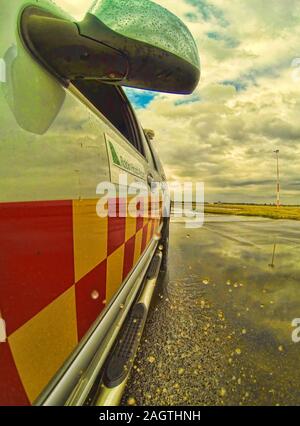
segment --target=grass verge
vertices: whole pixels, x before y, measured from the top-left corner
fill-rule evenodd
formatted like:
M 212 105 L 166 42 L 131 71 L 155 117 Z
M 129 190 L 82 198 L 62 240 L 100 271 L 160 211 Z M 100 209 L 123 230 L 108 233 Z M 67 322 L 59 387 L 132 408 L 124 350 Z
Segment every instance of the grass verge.
M 275 206 L 254 205 L 224 204 L 206 204 L 205 207 L 205 213 L 210 214 L 224 214 L 228 215 L 249 216 L 263 217 L 267 218 L 276 219 L 283 219 L 300 220 L 300 207 L 294 206 L 283 206 L 279 208 Z

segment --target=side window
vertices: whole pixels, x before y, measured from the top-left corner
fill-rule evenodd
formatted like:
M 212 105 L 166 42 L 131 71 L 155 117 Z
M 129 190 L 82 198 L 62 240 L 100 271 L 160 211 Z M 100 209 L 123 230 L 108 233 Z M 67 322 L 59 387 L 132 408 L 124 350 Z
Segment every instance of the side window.
M 139 132 L 132 113 L 125 96 L 121 91 L 112 85 L 102 84 L 93 80 L 90 81 L 86 80 L 78 80 L 72 82 L 77 89 L 94 105 L 125 138 L 143 155 L 144 155 L 143 147 L 140 141 Z

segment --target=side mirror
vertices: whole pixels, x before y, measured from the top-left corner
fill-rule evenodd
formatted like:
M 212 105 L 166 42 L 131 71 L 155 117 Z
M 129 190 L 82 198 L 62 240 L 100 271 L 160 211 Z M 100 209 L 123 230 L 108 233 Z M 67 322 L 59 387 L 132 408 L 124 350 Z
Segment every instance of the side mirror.
M 53 15 L 35 6 L 27 8 L 23 14 L 22 21 L 22 34 L 30 50 L 42 61 L 62 78 L 67 80 L 86 79 L 97 79 L 103 82 L 156 91 L 183 94 L 189 94 L 193 92 L 200 80 L 200 63 L 197 47 L 191 33 L 181 20 L 164 8 L 149 0 L 100 0 L 95 3 L 82 22 L 76 23 Z

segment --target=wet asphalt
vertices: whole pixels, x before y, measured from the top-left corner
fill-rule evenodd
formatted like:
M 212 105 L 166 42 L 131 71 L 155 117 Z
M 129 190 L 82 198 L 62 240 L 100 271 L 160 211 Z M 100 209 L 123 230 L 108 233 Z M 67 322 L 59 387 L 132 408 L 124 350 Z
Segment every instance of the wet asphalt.
M 293 221 L 277 221 L 255 218 L 241 218 L 226 216 L 207 216 L 204 226 L 198 229 L 186 229 L 184 223 L 173 221 L 171 225 L 169 265 L 169 273 L 159 285 L 122 403 L 126 405 L 158 406 L 207 405 L 211 406 L 228 405 L 300 405 L 300 370 L 298 364 L 300 353 L 300 344 L 292 341 L 292 320 L 300 317 L 300 223 Z

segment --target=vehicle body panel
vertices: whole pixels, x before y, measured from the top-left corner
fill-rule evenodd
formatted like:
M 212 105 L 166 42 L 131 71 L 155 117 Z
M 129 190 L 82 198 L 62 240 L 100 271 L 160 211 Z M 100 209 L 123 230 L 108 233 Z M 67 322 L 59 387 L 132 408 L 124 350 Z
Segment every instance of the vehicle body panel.
M 0 405 L 32 405 L 83 339 L 87 340 L 93 325 L 112 305 L 116 296 L 149 246 L 161 223 L 160 217 L 99 218 L 96 211 L 98 199 L 96 189 L 98 183 L 111 180 L 111 171 L 106 144 L 107 136 L 136 160 L 144 171 L 145 180 L 150 170 L 161 181 L 160 174 L 151 167 L 144 157 L 85 99 L 72 86 L 65 88 L 33 59 L 20 40 L 17 25 L 20 12 L 25 6 L 38 3 L 18 0 L 8 2 L 0 0 L 0 56 L 6 64 L 6 79 L 0 83 L 0 113 L 1 117 L 0 138 L 0 317 L 5 320 L 7 340 L 0 344 Z M 39 1 L 39 5 L 57 10 L 49 1 Z M 125 201 L 117 196 L 112 202 L 119 208 Z M 130 181 L 137 177 L 127 170 Z

